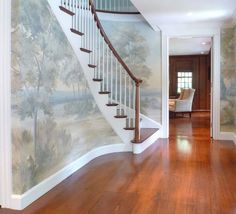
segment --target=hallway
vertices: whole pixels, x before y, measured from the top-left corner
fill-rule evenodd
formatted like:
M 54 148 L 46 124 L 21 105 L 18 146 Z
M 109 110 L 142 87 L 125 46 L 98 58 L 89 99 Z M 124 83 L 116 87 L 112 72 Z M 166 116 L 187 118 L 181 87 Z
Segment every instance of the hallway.
M 70 177 L 23 211 L 12 211 L 0 209 L 0 214 L 16 214 L 20 213 L 27 214 L 33 213 L 42 214 L 84 214 L 88 213 L 101 214 L 151 214 L 155 213 L 182 214 L 190 214 L 194 213 L 205 214 L 231 214 L 236 213 L 236 146 L 231 142 L 215 141 L 211 142 L 209 131 L 209 114 L 194 113 L 191 118 L 183 118 L 171 119 L 170 124 L 170 140 L 160 140 L 140 155 L 134 155 L 130 153 L 121 153 L 108 155 L 97 158 L 79 171 Z

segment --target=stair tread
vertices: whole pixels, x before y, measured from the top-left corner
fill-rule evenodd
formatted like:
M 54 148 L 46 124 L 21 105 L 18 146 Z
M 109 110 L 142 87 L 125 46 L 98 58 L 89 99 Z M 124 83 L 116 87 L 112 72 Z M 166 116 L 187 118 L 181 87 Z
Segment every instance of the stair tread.
M 135 130 L 135 127 L 127 127 L 125 128 L 123 129 L 125 130 Z
M 109 106 L 118 106 L 120 104 L 114 103 L 109 103 L 105 105 Z
M 134 140 L 130 141 L 133 143 L 141 143 L 143 142 L 150 137 L 160 129 L 157 128 L 141 128 L 140 131 L 140 141 L 138 142 L 134 142 Z
M 93 78 L 93 81 L 98 82 L 100 82 L 104 79 L 97 78 Z
M 113 116 L 116 118 L 127 118 L 127 115 L 115 115 L 117 116 Z
M 80 50 L 87 53 L 91 53 L 92 51 L 85 48 L 80 48 Z
M 81 36 L 85 34 L 75 29 L 71 28 L 70 30 L 72 30 L 70 31 L 76 34 Z
M 66 13 L 72 16 L 76 14 L 75 13 L 62 6 L 59 6 L 60 10 L 61 10 Z
M 88 64 L 89 67 L 92 68 L 96 68 L 97 66 L 92 64 Z
M 110 94 L 110 92 L 108 91 L 100 91 L 99 94 Z

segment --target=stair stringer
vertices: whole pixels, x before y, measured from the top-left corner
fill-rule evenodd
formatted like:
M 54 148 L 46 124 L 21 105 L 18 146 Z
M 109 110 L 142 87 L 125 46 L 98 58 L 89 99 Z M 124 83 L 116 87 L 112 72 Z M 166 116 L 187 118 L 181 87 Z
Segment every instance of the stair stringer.
M 103 95 L 97 93 L 100 91 L 100 82 L 93 82 L 93 69 L 88 67 L 89 58 L 89 54 L 85 53 L 80 50 L 81 46 L 82 37 L 78 35 L 73 33 L 70 31 L 71 25 L 71 16 L 63 12 L 59 8 L 60 0 L 48 0 L 48 2 L 52 10 L 52 11 L 60 25 L 77 57 L 80 63 L 89 87 L 98 107 L 107 121 L 113 129 L 125 144 L 127 144 L 127 149 L 132 151 L 132 146 L 131 141 L 134 137 L 134 130 L 124 130 L 126 123 L 126 118 L 118 118 L 120 119 L 113 118 L 116 114 L 116 107 L 110 107 L 106 106 L 108 99 L 108 95 Z

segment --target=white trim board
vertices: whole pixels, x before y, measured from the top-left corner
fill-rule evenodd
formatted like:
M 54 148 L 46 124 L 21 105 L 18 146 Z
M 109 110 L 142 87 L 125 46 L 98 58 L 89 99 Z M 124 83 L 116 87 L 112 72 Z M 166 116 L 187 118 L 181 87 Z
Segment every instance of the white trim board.
M 11 95 L 10 74 L 11 74 L 10 70 L 11 56 L 10 57 L 11 51 L 11 0 L 6 1 L 0 1 L 0 48 L 1 52 L 0 57 L 0 205 L 3 207 L 10 207 L 10 200 L 12 189 L 12 173 L 11 154 L 12 156 L 11 147 L 11 132 L 10 134 L 11 126 L 11 112 L 10 103 Z
M 173 26 L 169 28 L 165 28 L 162 32 L 162 100 L 162 121 L 163 129 L 165 132 L 163 137 L 168 138 L 169 136 L 169 108 L 168 104 L 169 90 L 169 39 L 179 37 L 213 37 L 213 44 L 212 48 L 213 54 L 212 79 L 213 89 L 212 87 L 213 105 L 212 112 L 213 116 L 212 120 L 213 126 L 213 139 L 219 139 L 220 131 L 220 26 L 205 28 L 201 28 L 193 26 L 186 26 L 182 28 L 177 28 Z
M 116 22 L 114 21 L 121 22 L 127 22 L 125 21 L 132 22 L 146 22 L 146 20 L 141 16 L 143 15 L 137 14 L 121 14 L 107 13 L 100 12 L 96 13 L 98 14 L 100 20 L 103 21 L 111 21 Z
M 232 133 L 232 138 L 236 146 L 236 134 L 234 133 Z
M 144 143 L 140 144 L 120 144 L 108 145 L 97 148 L 90 151 L 70 164 L 66 166 L 37 185 L 32 188 L 22 195 L 11 195 L 11 209 L 19 210 L 23 209 L 42 196 L 71 175 L 94 159 L 103 155 L 120 152 L 132 152 L 132 150 L 134 154 L 139 154 L 152 145 L 160 136 L 160 131 L 157 131 L 153 136 L 147 139 Z
M 146 150 L 147 149 L 152 145 L 157 142 L 157 141 L 160 137 L 161 135 L 161 131 L 159 130 L 156 132 L 151 136 L 143 142 L 139 144 L 133 144 L 133 153 L 135 154 L 139 154 Z
M 11 209 L 22 210 L 43 195 L 75 172 L 87 164 L 94 159 L 103 155 L 112 153 L 121 152 L 131 152 L 132 150 L 132 146 L 130 143 L 129 145 L 125 144 L 116 144 L 112 145 L 109 145 L 101 147 L 94 149 L 87 153 L 83 156 L 78 159 L 57 172 L 40 183 L 32 188 L 22 195 L 12 195 L 12 198 Z
M 226 140 L 233 141 L 236 146 L 236 134 L 232 132 L 220 132 L 220 134 L 218 140 Z

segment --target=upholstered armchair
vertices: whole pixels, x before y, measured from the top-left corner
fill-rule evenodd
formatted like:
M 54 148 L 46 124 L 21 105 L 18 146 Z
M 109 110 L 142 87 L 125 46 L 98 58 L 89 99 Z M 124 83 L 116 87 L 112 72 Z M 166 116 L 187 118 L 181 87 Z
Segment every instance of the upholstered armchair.
M 189 113 L 189 115 L 191 118 L 192 106 L 193 101 L 195 90 L 196 89 L 186 88 L 182 89 L 180 95 L 178 99 L 169 99 L 169 111 L 172 112 L 173 112 L 175 118 L 176 114 L 177 113 Z

